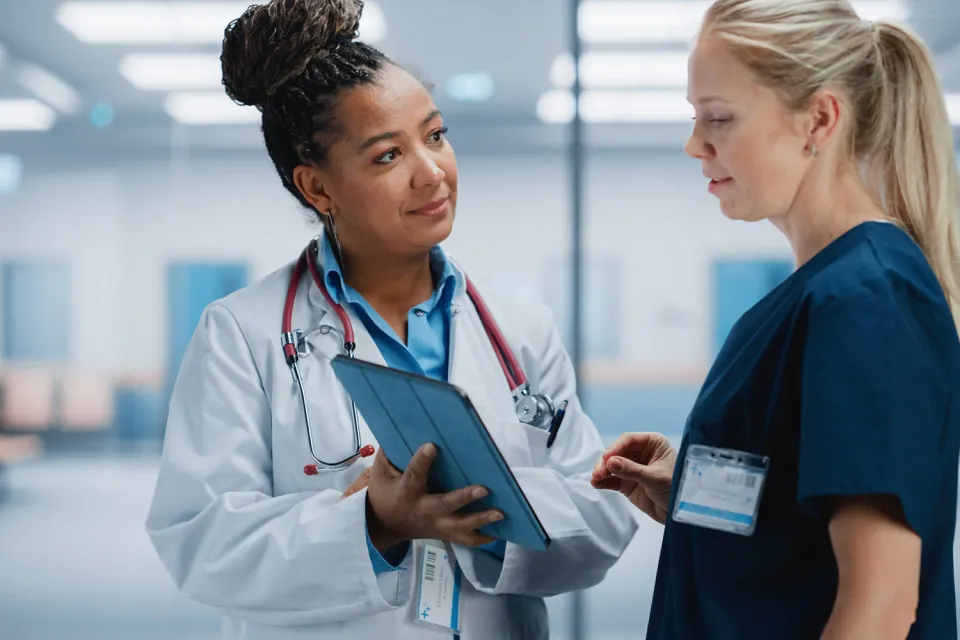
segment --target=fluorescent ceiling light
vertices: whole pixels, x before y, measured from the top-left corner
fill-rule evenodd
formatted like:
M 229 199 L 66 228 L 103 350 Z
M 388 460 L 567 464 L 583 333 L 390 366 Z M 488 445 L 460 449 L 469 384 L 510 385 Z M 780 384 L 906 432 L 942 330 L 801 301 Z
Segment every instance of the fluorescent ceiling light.
M 36 65 L 28 63 L 19 63 L 14 68 L 12 74 L 17 83 L 41 100 L 65 114 L 74 114 L 78 112 L 82 103 L 81 97 L 74 88 L 58 77 L 46 70 Z
M 573 120 L 575 113 L 575 103 L 572 92 L 563 90 L 553 90 L 542 94 L 538 101 L 537 108 L 537 113 L 538 117 L 542 122 L 554 124 L 568 123 Z
M 57 22 L 83 42 L 97 44 L 180 44 L 221 43 L 226 26 L 246 10 L 250 2 L 223 1 L 169 2 L 104 2 L 68 1 L 59 6 L 56 15 Z M 386 21 L 381 8 L 376 3 L 366 3 L 360 26 L 360 37 L 370 43 L 378 42 L 386 35 Z
M 29 99 L 10 99 L 8 100 L 0 100 L 0 131 L 45 131 L 51 129 L 56 120 L 56 112 L 45 104 L 37 100 Z
M 638 42 L 651 43 L 674 42 L 689 42 L 697 35 L 704 13 L 713 2 L 701 0 L 692 0 L 681 2 L 666 0 L 584 0 L 579 7 L 579 32 L 583 40 L 588 43 Z M 903 22 L 909 18 L 909 11 L 902 0 L 854 0 L 852 4 L 861 18 L 872 20 L 884 19 Z
M 214 54 L 129 54 L 122 59 L 119 66 L 120 74 L 138 89 L 150 91 L 155 90 L 175 91 L 180 90 L 214 90 L 222 84 L 222 70 L 219 56 Z
M 689 122 L 693 114 L 693 107 L 687 102 L 685 91 L 654 90 L 640 91 L 615 91 L 592 90 L 581 93 L 580 110 L 582 120 L 587 123 L 649 123 L 660 124 Z M 544 122 L 553 123 L 569 123 L 574 118 L 574 100 L 571 92 L 563 90 L 552 90 L 542 95 L 537 106 L 538 117 Z
M 580 79 L 584 89 L 657 87 L 662 88 L 686 88 L 688 55 L 685 51 L 648 51 L 644 52 L 630 51 L 592 51 L 583 54 L 580 60 Z M 569 54 L 563 54 L 555 60 L 550 72 L 551 81 L 555 88 L 563 89 L 572 87 L 574 79 L 573 61 Z
M 446 86 L 446 93 L 460 102 L 483 102 L 488 100 L 494 95 L 494 80 L 490 74 L 483 72 L 473 72 L 455 74 L 449 77 Z
M 164 107 L 167 112 L 176 122 L 187 125 L 241 125 L 256 124 L 261 121 L 261 112 L 254 107 L 237 105 L 223 93 L 213 92 L 196 92 L 194 93 L 173 93 L 166 99 Z

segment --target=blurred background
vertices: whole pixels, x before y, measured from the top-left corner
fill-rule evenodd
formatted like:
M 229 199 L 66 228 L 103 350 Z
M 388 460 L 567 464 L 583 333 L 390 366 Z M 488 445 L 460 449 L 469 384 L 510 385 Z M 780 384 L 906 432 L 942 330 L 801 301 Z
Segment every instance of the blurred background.
M 0 636 L 3 640 L 217 638 L 218 612 L 180 598 L 158 562 L 143 530 L 163 433 L 167 392 L 204 305 L 281 267 L 317 232 L 278 181 L 260 138 L 257 111 L 230 103 L 220 89 L 219 44 L 225 24 L 242 12 L 247 2 L 93 2 L 0 0 Z M 707 368 L 733 321 L 793 269 L 789 247 L 772 225 L 733 223 L 722 217 L 695 162 L 681 154 L 691 114 L 685 102 L 686 48 L 707 3 L 677 0 L 582 1 L 542 0 L 380 0 L 367 3 L 361 35 L 432 83 L 460 162 L 460 195 L 456 229 L 446 246 L 485 291 L 506 291 L 539 299 L 551 306 L 581 370 L 581 395 L 606 440 L 626 430 L 660 430 L 677 438 Z M 638 638 L 645 630 L 661 534 L 661 527 L 643 520 L 634 544 L 605 582 L 588 593 L 550 600 L 554 637 L 563 640 Z M 954 123 L 960 126 L 960 9 L 955 0 L 854 2 L 863 17 L 905 20 L 918 30 L 936 53 Z M 581 136 L 572 125 L 574 57 L 580 47 Z M 581 307 L 572 313 L 576 284 Z

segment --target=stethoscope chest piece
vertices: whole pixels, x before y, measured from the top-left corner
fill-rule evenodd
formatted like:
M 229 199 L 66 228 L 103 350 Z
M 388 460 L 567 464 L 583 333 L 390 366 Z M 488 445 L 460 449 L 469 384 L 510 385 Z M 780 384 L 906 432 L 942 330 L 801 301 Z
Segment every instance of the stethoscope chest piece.
M 517 417 L 520 422 L 542 430 L 549 430 L 556 412 L 553 402 L 543 394 L 532 394 L 528 385 L 524 385 L 516 396 L 515 412 Z

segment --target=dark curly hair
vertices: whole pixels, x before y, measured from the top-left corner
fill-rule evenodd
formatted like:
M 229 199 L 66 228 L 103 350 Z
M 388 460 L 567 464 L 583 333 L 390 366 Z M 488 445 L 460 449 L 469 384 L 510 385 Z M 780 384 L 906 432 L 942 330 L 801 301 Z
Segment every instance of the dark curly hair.
M 264 4 L 251 6 L 225 29 L 221 59 L 224 87 L 229 97 L 239 104 L 256 106 L 262 113 L 262 131 L 268 152 L 285 187 L 306 207 L 313 209 L 294 183 L 294 169 L 301 164 L 321 165 L 326 161 L 329 147 L 340 132 L 335 117 L 336 104 L 344 91 L 374 82 L 385 65 L 394 63 L 379 50 L 356 40 L 363 7 L 363 0 L 272 0 Z

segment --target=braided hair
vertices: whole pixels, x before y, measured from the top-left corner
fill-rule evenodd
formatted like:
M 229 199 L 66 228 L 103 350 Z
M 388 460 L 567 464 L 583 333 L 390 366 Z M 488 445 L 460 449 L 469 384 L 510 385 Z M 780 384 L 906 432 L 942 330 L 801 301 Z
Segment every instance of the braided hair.
M 262 112 L 262 130 L 267 150 L 286 189 L 308 208 L 313 208 L 294 183 L 294 168 L 304 164 L 322 165 L 327 159 L 329 148 L 341 132 L 335 117 L 337 104 L 344 91 L 375 82 L 383 68 L 393 62 L 379 50 L 356 40 L 364 0 L 271 0 L 264 4 L 251 6 L 225 29 L 221 59 L 223 82 L 227 95 L 239 104 L 256 106 Z

